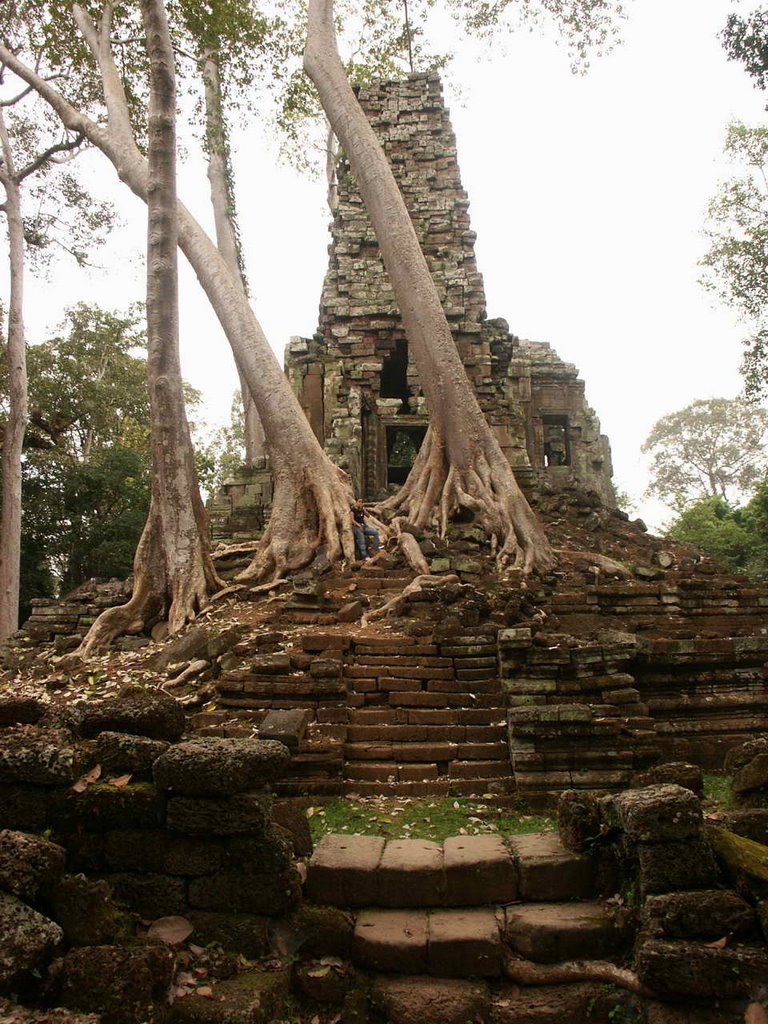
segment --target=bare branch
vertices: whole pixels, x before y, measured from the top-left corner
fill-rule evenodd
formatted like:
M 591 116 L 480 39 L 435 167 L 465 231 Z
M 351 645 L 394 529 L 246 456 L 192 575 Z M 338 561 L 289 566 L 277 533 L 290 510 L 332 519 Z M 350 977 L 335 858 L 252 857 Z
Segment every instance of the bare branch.
M 70 153 L 80 147 L 85 140 L 83 134 L 78 134 L 74 139 L 54 144 L 41 153 L 29 164 L 19 172 L 16 177 L 18 182 L 20 182 L 46 164 L 49 160 L 52 161 L 55 156 L 60 153 Z

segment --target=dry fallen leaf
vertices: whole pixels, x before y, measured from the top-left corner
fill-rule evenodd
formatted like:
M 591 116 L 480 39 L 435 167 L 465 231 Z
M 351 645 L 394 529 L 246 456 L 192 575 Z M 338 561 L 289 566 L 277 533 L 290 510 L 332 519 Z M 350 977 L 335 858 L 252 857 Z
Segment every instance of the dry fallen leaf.
M 211 987 L 206 985 L 207 986 L 202 986 L 196 989 L 196 994 L 205 998 L 213 998 L 213 991 Z
M 170 945 L 177 945 L 184 941 L 193 931 L 193 925 L 185 918 L 178 916 L 170 916 L 157 919 L 149 926 L 148 937 L 157 939 Z
M 98 781 L 101 775 L 102 771 L 101 765 L 97 765 L 75 782 L 71 788 L 75 793 L 81 793 L 85 791 L 88 786 Z
M 722 937 L 722 938 L 707 944 L 707 948 L 718 949 L 724 949 L 727 944 L 727 937 Z
M 128 785 L 132 778 L 132 774 L 129 773 L 124 775 L 107 780 L 108 784 L 118 788 L 122 788 Z
M 745 1015 L 745 1024 L 768 1024 L 768 1011 L 763 1003 L 751 1003 L 747 1008 Z

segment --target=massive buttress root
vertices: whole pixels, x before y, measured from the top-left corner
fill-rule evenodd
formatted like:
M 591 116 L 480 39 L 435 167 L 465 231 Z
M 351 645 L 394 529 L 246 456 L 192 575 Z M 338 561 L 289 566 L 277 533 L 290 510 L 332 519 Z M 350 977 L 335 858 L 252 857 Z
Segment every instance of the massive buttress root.
M 274 495 L 270 519 L 251 563 L 236 579 L 240 582 L 278 579 L 288 573 L 298 571 L 310 563 L 321 546 L 325 544 L 328 561 L 335 562 L 344 558 L 351 561 L 356 557 L 351 525 L 350 506 L 354 499 L 348 476 L 324 456 L 314 473 L 308 467 L 298 472 L 277 464 L 273 474 Z
M 531 572 L 534 568 L 545 570 L 554 563 L 554 555 L 533 512 L 515 480 L 511 467 L 497 446 L 485 444 L 482 436 L 474 446 L 455 445 L 460 451 L 449 452 L 433 422 L 429 429 L 409 475 L 400 491 L 382 504 L 381 510 L 404 515 L 415 528 L 424 529 L 434 521 L 444 537 L 450 518 L 463 509 L 469 510 L 478 524 L 497 543 L 497 560 L 500 567 L 510 565 Z

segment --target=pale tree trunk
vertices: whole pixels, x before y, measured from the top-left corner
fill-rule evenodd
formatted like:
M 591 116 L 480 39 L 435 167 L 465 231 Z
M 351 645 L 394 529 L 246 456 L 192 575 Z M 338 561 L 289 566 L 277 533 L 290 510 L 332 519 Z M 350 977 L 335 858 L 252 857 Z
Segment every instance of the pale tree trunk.
M 150 402 L 151 446 L 151 499 L 148 517 L 134 560 L 134 591 L 128 604 L 105 611 L 91 628 L 82 645 L 83 655 L 101 648 L 122 632 L 137 630 L 156 617 L 167 618 L 171 634 L 179 629 L 206 606 L 210 592 L 222 587 L 211 562 L 207 522 L 198 487 L 191 438 L 185 410 L 178 346 L 178 320 L 177 229 L 174 56 L 162 0 L 141 0 L 150 66 L 150 95 L 148 119 L 147 366 Z
M 23 314 L 24 242 L 19 183 L 16 179 L 13 156 L 3 114 L 0 107 L 0 150 L 3 160 L 0 170 L 0 178 L 5 190 L 5 211 L 8 228 L 10 256 L 10 297 L 8 315 L 7 361 L 9 384 L 9 413 L 4 432 L 2 459 L 2 508 L 0 512 L 0 640 L 7 639 L 18 627 L 20 572 L 22 476 L 21 459 L 24 435 L 28 418 L 27 374 Z
M 247 297 L 247 287 L 242 268 L 242 255 L 233 219 L 233 189 L 231 179 L 231 158 L 223 108 L 219 68 L 215 54 L 207 53 L 202 59 L 206 118 L 206 143 L 208 155 L 208 169 L 217 245 L 234 278 L 240 280 Z M 243 372 L 238 368 L 243 405 L 245 462 L 250 467 L 265 455 L 265 439 L 258 413 Z
M 443 533 L 449 518 L 462 508 L 472 511 L 476 520 L 498 544 L 500 565 L 510 560 L 527 571 L 550 566 L 554 558 L 542 528 L 516 482 L 510 466 L 485 420 L 460 358 L 414 228 L 383 149 L 351 89 L 337 51 L 332 0 L 309 0 L 309 21 L 304 67 L 317 89 L 325 114 L 349 161 L 365 203 L 394 292 L 430 411 L 430 428 L 405 485 L 385 506 L 405 514 L 416 527 L 424 527 L 437 516 Z
M 339 206 L 338 185 L 338 173 L 339 145 L 335 134 L 330 124 L 326 122 L 326 160 L 325 164 L 326 192 L 327 201 L 331 214 L 335 216 Z
M 219 250 L 182 203 L 178 204 L 179 244 L 195 272 L 216 313 L 253 396 L 264 432 L 273 474 L 274 495 L 270 520 L 249 568 L 239 577 L 244 580 L 278 577 L 307 565 L 320 545 L 325 544 L 329 560 L 355 557 L 349 508 L 353 495 L 347 475 L 332 463 L 319 444 L 245 296 L 240 280 L 234 280 Z M 147 199 L 147 165 L 132 136 L 125 96 L 109 45 L 109 7 L 105 8 L 99 32 L 81 10 L 75 6 L 76 21 L 99 65 L 108 113 L 108 127 L 96 124 L 65 100 L 57 90 L 0 43 L 0 60 L 45 99 L 67 127 L 72 127 L 108 156 L 119 176 L 143 201 Z

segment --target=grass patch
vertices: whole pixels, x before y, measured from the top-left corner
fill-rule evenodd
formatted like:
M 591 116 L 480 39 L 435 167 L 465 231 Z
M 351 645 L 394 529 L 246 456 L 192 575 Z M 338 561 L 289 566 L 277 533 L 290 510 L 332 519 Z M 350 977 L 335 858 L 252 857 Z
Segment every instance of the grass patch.
M 449 836 L 458 835 L 499 834 L 510 835 L 554 830 L 555 822 L 551 817 L 529 813 L 524 810 L 501 810 L 481 801 L 447 798 L 418 798 L 376 798 L 336 799 L 308 809 L 308 818 L 314 841 L 318 841 L 327 833 L 344 833 L 352 835 L 379 835 L 389 839 L 414 838 L 427 839 L 440 842 Z
M 704 796 L 705 800 L 710 801 L 726 811 L 733 807 L 733 795 L 730 784 L 730 777 L 724 774 L 706 773 L 704 776 Z

